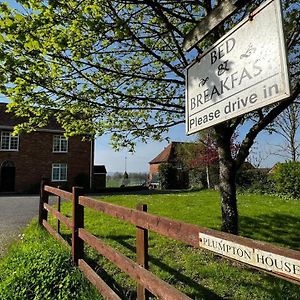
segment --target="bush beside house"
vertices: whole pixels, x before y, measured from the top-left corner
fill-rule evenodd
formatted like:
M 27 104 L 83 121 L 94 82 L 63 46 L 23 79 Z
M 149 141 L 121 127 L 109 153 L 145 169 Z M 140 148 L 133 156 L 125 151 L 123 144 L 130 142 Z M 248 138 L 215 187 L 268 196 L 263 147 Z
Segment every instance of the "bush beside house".
M 189 186 L 189 177 L 188 172 L 186 172 L 182 170 L 177 168 L 173 165 L 168 163 L 163 163 L 165 164 L 160 164 L 158 168 L 159 169 L 158 178 L 160 183 L 161 189 L 166 190 L 164 189 L 169 189 L 188 188 Z

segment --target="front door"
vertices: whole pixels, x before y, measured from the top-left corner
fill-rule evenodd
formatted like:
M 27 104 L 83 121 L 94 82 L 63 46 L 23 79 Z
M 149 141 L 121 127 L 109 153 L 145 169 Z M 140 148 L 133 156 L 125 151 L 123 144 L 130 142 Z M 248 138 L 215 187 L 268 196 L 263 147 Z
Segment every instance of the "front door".
M 11 162 L 4 162 L 1 167 L 1 192 L 13 192 L 15 189 L 15 167 L 13 163 Z

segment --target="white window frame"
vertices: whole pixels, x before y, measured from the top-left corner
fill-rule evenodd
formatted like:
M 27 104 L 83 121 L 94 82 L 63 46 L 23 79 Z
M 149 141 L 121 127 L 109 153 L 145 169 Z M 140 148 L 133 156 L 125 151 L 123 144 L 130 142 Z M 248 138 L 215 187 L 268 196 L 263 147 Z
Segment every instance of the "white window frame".
M 65 182 L 67 181 L 67 177 L 68 169 L 67 163 L 52 163 L 52 174 L 51 176 L 52 182 Z M 58 179 L 54 178 L 54 170 L 57 169 L 58 169 Z M 66 171 L 65 174 L 65 178 L 62 178 L 62 170 L 64 167 Z
M 18 135 L 14 136 L 12 136 L 12 132 L 8 131 L 1 131 L 0 151 L 19 151 L 19 137 Z M 4 135 L 8 135 L 8 148 L 3 148 L 2 146 Z M 17 147 L 15 148 L 12 147 L 13 143 L 13 141 L 16 142 Z M 7 136 L 6 137 L 7 139 Z
M 68 151 L 68 141 L 65 137 L 64 135 L 54 135 L 53 138 L 53 153 L 67 153 Z M 59 150 L 55 149 L 55 145 L 57 139 L 58 141 L 58 146 Z M 66 149 L 64 150 L 63 151 L 62 147 L 64 141 L 66 144 Z

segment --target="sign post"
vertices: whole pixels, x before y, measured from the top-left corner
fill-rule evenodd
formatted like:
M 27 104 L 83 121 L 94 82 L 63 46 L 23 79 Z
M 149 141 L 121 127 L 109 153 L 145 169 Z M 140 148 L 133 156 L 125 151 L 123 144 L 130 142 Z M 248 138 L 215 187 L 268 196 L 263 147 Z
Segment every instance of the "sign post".
M 290 93 L 284 35 L 283 30 L 280 0 L 269 0 L 252 12 L 249 17 L 238 24 L 219 40 L 199 59 L 191 64 L 186 71 L 186 133 L 190 134 L 244 114 L 261 108 L 289 97 Z

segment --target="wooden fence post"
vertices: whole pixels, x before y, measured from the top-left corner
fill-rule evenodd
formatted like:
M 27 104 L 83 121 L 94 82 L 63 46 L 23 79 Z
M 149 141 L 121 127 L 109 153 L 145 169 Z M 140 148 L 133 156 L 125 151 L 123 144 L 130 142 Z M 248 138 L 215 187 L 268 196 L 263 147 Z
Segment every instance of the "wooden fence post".
M 80 239 L 78 233 L 78 229 L 84 227 L 84 208 L 83 206 L 79 204 L 79 197 L 82 193 L 83 188 L 79 187 L 74 187 L 72 188 L 73 198 L 73 211 L 72 216 L 73 220 L 72 237 L 72 254 L 73 262 L 77 267 L 79 259 L 83 258 L 84 250 L 84 245 L 83 240 Z
M 61 198 L 59 195 L 57 198 L 58 212 L 61 212 Z M 57 231 L 60 235 L 60 221 L 61 220 L 57 219 Z M 60 189 L 60 186 L 56 187 L 59 189 Z
M 44 209 L 44 203 L 48 203 L 49 197 L 49 193 L 44 190 L 45 185 L 47 184 L 49 180 L 47 179 L 42 179 L 40 189 L 40 194 L 39 211 L 39 225 L 42 226 L 43 220 L 47 220 L 48 213 L 47 210 Z
M 148 270 L 149 269 L 148 256 L 148 230 L 137 226 L 136 229 L 136 251 L 137 263 L 141 266 Z M 141 284 L 137 284 L 137 300 L 145 300 L 149 298 L 149 293 Z M 145 204 L 140 204 L 137 206 L 137 210 L 147 212 L 147 205 Z

